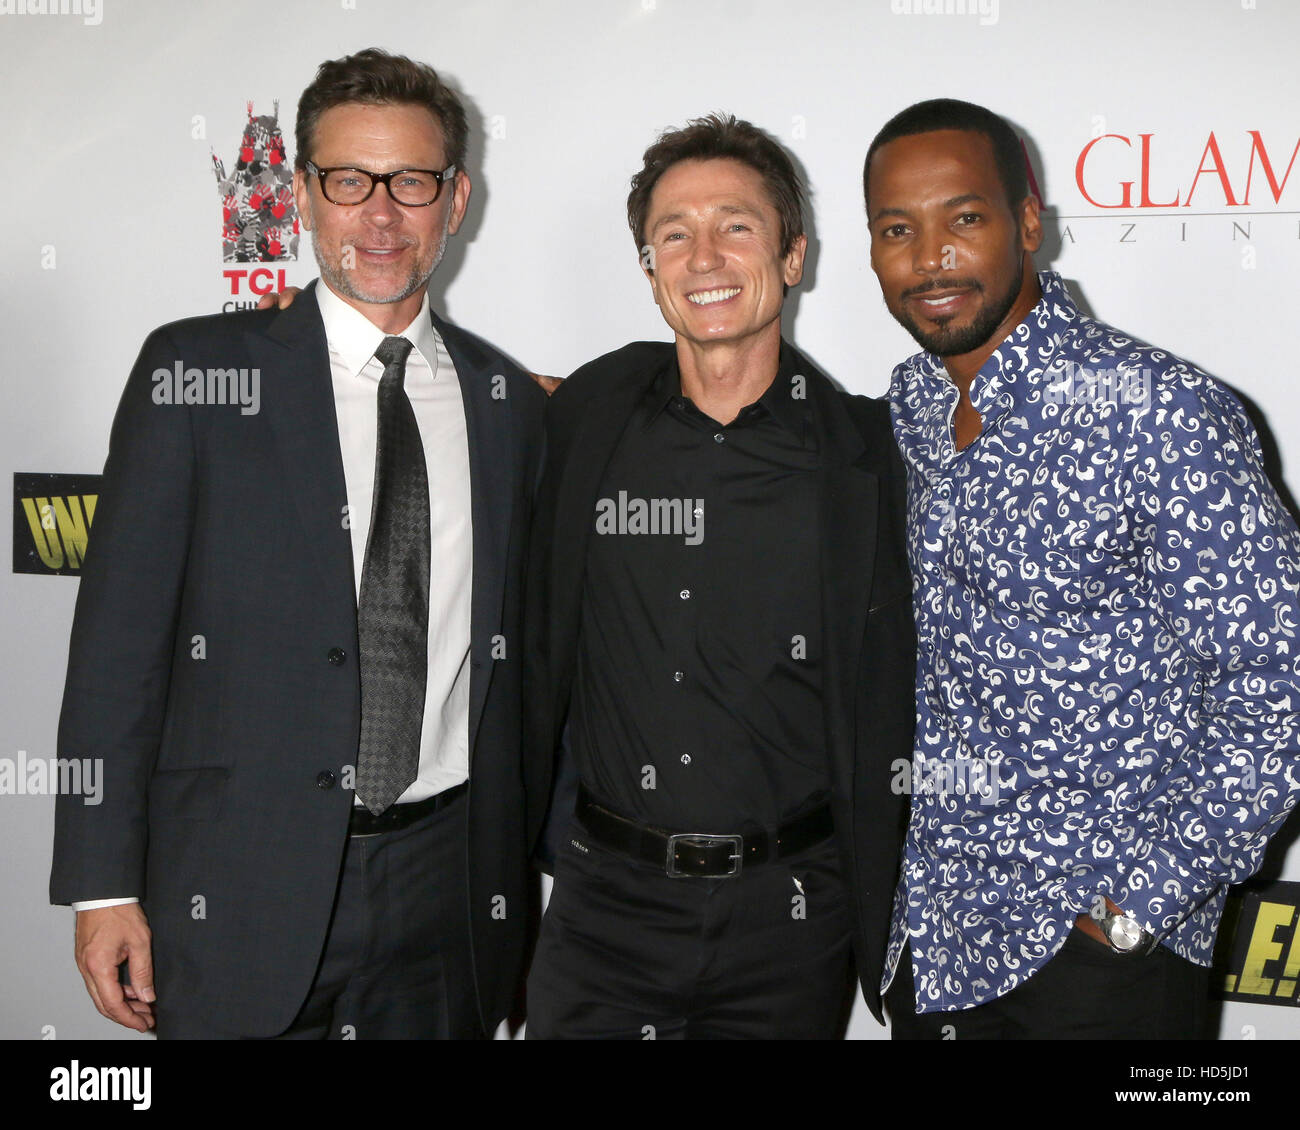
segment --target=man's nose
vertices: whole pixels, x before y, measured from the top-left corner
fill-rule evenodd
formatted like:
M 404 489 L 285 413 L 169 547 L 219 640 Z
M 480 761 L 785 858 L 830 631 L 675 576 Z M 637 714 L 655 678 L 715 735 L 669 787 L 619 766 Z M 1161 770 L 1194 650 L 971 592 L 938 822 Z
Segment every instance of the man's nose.
M 401 221 L 403 208 L 392 197 L 389 183 L 376 184 L 371 196 L 361 205 L 364 218 L 380 227 L 388 226 Z
M 915 273 L 929 275 L 955 266 L 953 259 L 955 252 L 942 229 L 929 232 L 921 232 L 913 242 L 913 266 Z
M 706 231 L 699 234 L 694 241 L 690 258 L 689 266 L 692 271 L 699 273 L 706 273 L 716 269 L 724 262 L 715 235 L 710 231 Z

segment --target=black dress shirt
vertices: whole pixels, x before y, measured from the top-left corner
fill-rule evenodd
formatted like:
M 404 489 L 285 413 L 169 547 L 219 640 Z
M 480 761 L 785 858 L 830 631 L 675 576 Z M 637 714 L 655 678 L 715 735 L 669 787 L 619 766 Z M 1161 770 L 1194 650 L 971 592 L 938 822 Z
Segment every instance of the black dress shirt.
M 675 361 L 652 384 L 630 420 L 602 480 L 588 552 L 570 734 L 581 779 L 594 794 L 625 816 L 672 831 L 733 832 L 776 823 L 819 802 L 829 789 L 821 700 L 822 640 L 817 481 L 820 464 L 809 402 L 789 349 L 783 347 L 778 374 L 763 396 L 724 427 L 683 398 Z

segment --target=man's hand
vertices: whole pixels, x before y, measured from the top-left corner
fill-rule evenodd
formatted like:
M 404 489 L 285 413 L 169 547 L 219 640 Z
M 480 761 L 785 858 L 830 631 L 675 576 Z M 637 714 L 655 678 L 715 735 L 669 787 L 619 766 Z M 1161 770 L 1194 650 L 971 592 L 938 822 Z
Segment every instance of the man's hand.
M 283 310 L 290 306 L 300 292 L 301 288 L 290 286 L 281 291 L 264 295 L 258 301 L 257 310 L 276 308 Z
M 97 1010 L 105 1017 L 129 1028 L 145 1032 L 154 1027 L 153 1003 L 155 999 L 151 951 L 151 935 L 144 912 L 138 902 L 76 912 L 75 961 Z M 122 985 L 119 980 L 119 964 L 128 962 L 130 984 Z
M 529 372 L 529 375 L 546 393 L 549 396 L 557 390 L 563 383 L 563 379 Z

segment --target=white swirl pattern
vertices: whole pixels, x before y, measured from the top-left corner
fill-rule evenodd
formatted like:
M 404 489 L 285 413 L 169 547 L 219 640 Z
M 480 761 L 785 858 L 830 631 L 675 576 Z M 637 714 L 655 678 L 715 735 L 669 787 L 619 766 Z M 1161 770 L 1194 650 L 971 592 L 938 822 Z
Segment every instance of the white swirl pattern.
M 884 983 L 890 983 L 903 945 L 910 937 L 919 1012 L 961 1009 L 1002 996 L 1047 962 L 1097 895 L 1108 895 L 1182 957 L 1208 966 L 1227 886 L 1255 872 L 1268 837 L 1294 805 L 1300 784 L 1300 534 L 1264 475 L 1255 431 L 1235 397 L 1206 373 L 1079 313 L 1058 275 L 1041 271 L 1042 300 L 978 372 L 970 391 L 984 430 L 966 450 L 956 451 L 949 424 L 959 396 L 936 355 L 920 353 L 895 369 L 890 392 L 896 437 L 908 468 L 909 536 L 918 641 L 916 781 L 926 759 L 986 760 L 999 775 L 995 798 L 953 790 L 914 793 Z

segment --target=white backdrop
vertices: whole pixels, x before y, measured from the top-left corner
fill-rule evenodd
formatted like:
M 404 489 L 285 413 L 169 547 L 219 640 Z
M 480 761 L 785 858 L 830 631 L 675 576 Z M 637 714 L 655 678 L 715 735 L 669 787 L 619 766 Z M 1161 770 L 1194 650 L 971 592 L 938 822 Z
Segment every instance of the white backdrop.
M 1300 174 L 1285 180 L 1300 137 L 1299 5 L 1282 0 L 803 0 L 460 0 L 237 0 L 181 4 L 158 0 L 61 0 L 1 0 L 0 243 L 4 258 L 0 472 L 99 472 L 119 391 L 145 333 L 161 322 L 216 310 L 230 300 L 212 153 L 232 167 L 250 100 L 261 115 L 277 100 L 292 159 L 293 107 L 319 61 L 375 44 L 430 62 L 464 93 L 473 124 L 471 217 L 435 278 L 434 297 L 450 318 L 489 338 L 533 370 L 560 374 L 631 339 L 668 337 L 642 277 L 623 213 L 628 179 L 657 131 L 712 110 L 732 111 L 766 128 L 793 149 L 813 189 L 812 268 L 790 302 L 786 326 L 802 349 L 850 390 L 879 394 L 912 342 L 889 318 L 870 270 L 859 177 L 867 142 L 891 114 L 919 99 L 945 95 L 986 103 L 1023 131 L 1057 234 L 1038 260 L 1061 271 L 1094 313 L 1215 373 L 1255 401 L 1278 440 L 1284 472 L 1300 466 L 1300 406 L 1294 394 L 1295 281 L 1300 260 Z M 72 912 L 46 905 L 53 798 L 0 795 L 2 1037 L 131 1037 L 94 1014 L 71 960 Z M 52 757 L 76 579 L 3 573 L 0 757 Z M 1300 1036 L 1300 1014 L 1289 1008 L 1228 1004 L 1220 1035 Z M 301 285 L 316 274 L 306 237 L 285 277 Z M 885 1035 L 859 1005 L 849 1034 L 868 1039 Z M 1257 131 L 1279 188 L 1276 199 L 1256 152 L 1249 132 Z M 1300 880 L 1300 848 L 1284 860 L 1280 878 Z M 1086 157 L 1081 191 L 1075 167 L 1087 142 L 1106 134 Z

